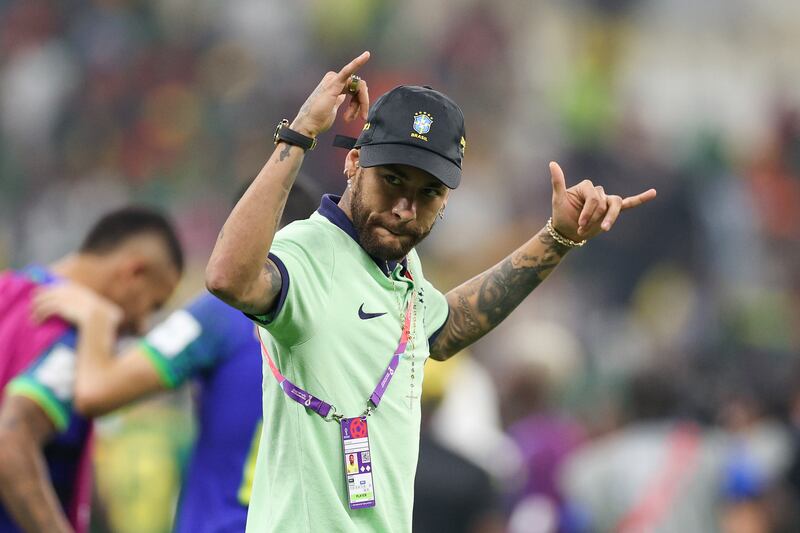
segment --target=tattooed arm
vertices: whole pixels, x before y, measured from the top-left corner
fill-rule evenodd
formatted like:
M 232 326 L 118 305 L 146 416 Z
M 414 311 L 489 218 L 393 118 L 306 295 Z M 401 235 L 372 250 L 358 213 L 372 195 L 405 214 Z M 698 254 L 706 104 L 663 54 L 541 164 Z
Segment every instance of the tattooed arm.
M 221 230 L 206 269 L 206 285 L 209 291 L 230 305 L 248 313 L 257 315 L 264 314 L 272 307 L 281 287 L 281 275 L 273 262 L 266 258 L 279 223 L 288 196 L 304 156 L 303 150 L 297 146 L 281 143 L 276 147 L 275 151 L 244 195 L 236 205 Z
M 5 398 L 0 409 L 0 498 L 5 509 L 23 530 L 30 533 L 47 531 L 56 533 L 72 531 L 50 481 L 42 449 L 55 433 L 55 427 L 43 410 L 31 400 L 22 396 L 10 395 Z
M 302 148 L 280 142 L 272 155 L 229 216 L 221 231 L 206 269 L 206 285 L 211 292 L 230 305 L 248 313 L 256 315 L 266 314 L 273 306 L 281 288 L 281 274 L 273 262 L 267 259 L 289 192 L 295 180 L 304 156 Z M 327 73 L 303 105 L 289 128 L 313 138 L 330 128 L 347 93 L 346 86 L 348 78 L 369 60 L 369 52 L 364 52 L 339 71 Z M 351 120 L 359 115 L 366 117 L 368 101 L 366 84 L 362 80 L 345 113 L 345 120 Z
M 536 236 L 495 266 L 450 291 L 446 295 L 450 310 L 448 318 L 442 330 L 430 348 L 431 357 L 436 360 L 445 360 L 476 341 L 503 321 L 556 267 L 569 249 L 553 240 L 546 230 L 542 229 Z
M 552 271 L 560 262 L 569 248 L 555 241 L 546 228 L 542 229 L 537 235 L 496 266 L 455 288 L 446 295 L 451 312 L 441 332 L 430 348 L 431 357 L 437 360 L 445 360 L 489 332 L 507 317 Z M 586 240 L 610 230 L 622 210 L 639 206 L 655 198 L 657 192 L 652 188 L 637 195 L 624 198 L 616 195 L 607 195 L 602 186 L 596 186 L 587 179 L 567 190 L 563 172 L 557 163 L 550 162 L 552 189 L 552 225 L 558 234 L 572 241 Z

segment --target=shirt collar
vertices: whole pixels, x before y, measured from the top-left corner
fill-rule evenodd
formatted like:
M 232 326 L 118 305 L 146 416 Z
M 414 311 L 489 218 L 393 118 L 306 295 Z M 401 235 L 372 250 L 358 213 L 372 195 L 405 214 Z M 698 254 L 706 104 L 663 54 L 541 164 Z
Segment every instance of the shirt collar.
M 360 246 L 360 242 L 356 228 L 343 210 L 338 206 L 341 196 L 330 194 L 324 194 L 317 212 L 323 216 L 346 233 Z M 370 256 L 376 264 L 386 276 L 390 276 L 396 267 L 399 261 L 389 260 L 389 261 Z M 403 258 L 399 263 L 402 265 L 404 274 L 408 271 L 407 262 L 407 258 Z

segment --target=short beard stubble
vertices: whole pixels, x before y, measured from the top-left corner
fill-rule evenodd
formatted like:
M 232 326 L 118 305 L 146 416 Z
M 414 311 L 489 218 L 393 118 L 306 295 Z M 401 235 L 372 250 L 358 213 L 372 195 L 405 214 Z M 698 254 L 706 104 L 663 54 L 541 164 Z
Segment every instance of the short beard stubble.
M 370 221 L 370 212 L 364 203 L 360 184 L 357 180 L 351 185 L 350 196 L 350 210 L 353 218 L 352 222 L 358 235 L 360 245 L 370 256 L 387 261 L 397 261 L 403 258 L 420 242 L 432 231 L 433 224 L 426 232 L 409 234 L 413 238 L 406 244 L 399 243 L 395 246 L 388 246 L 382 243 L 380 239 L 373 230 L 378 220 Z

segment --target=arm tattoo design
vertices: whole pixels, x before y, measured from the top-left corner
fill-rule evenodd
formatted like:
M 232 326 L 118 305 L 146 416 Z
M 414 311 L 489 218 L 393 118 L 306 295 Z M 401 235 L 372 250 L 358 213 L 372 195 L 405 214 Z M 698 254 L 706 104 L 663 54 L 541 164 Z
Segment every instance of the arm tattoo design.
M 282 277 L 279 270 L 275 264 L 270 260 L 265 262 L 264 268 L 266 274 L 269 279 L 270 291 L 273 296 L 278 294 L 280 292 L 282 281 Z
M 285 145 L 284 149 L 280 152 L 279 160 L 282 162 L 287 158 L 290 152 L 291 146 L 290 144 L 286 143 L 284 143 Z
M 527 249 L 527 244 L 517 250 L 497 265 L 454 289 L 447 294 L 450 311 L 449 317 L 442 331 L 430 348 L 432 359 L 444 360 L 471 344 L 490 331 L 506 318 L 555 268 L 569 249 L 554 241 L 550 235 L 542 231 L 536 238 L 545 248 L 542 255 L 532 255 Z
M 265 281 L 263 292 L 252 304 L 240 303 L 236 307 L 245 313 L 257 315 L 267 314 L 271 309 L 264 310 L 263 306 L 265 302 L 273 302 L 271 306 L 274 306 L 276 297 L 280 294 L 282 283 L 282 277 L 278 268 L 271 260 L 267 260 L 264 264 L 261 274 Z

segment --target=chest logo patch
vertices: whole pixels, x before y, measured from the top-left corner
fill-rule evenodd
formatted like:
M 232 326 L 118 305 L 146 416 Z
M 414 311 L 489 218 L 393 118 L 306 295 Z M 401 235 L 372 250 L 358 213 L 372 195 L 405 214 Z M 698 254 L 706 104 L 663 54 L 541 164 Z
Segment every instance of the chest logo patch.
M 373 313 L 365 312 L 363 309 L 364 303 L 359 307 L 358 313 L 359 319 L 366 320 L 379 317 L 385 315 L 387 312 L 377 313 Z

